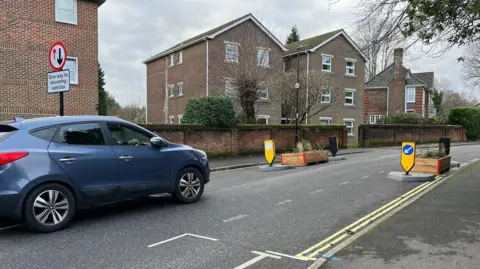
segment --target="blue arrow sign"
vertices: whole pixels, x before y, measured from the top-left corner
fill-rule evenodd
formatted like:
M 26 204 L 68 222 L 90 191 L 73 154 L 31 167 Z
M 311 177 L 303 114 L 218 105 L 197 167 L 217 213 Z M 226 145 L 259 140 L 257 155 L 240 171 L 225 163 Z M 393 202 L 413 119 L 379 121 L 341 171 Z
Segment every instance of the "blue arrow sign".
M 405 145 L 402 150 L 404 154 L 408 156 L 412 154 L 414 151 L 412 146 L 410 145 Z

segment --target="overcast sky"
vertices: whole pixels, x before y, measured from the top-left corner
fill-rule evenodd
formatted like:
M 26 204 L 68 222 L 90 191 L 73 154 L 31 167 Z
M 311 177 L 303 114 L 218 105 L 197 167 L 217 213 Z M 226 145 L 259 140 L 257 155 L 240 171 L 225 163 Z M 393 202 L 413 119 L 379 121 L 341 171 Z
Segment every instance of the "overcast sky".
M 331 6 L 327 4 L 327 0 L 178 0 L 174 1 L 164 0 L 108 0 L 99 8 L 99 60 L 106 74 L 106 90 L 113 94 L 117 101 L 123 105 L 130 102 L 145 103 L 145 94 L 146 84 L 145 79 L 146 67 L 142 61 L 177 43 L 251 12 L 256 17 L 283 42 L 286 38 L 293 24 L 297 25 L 302 39 L 317 35 L 337 29 L 343 28 L 352 36 L 352 23 L 356 19 L 353 14 L 357 0 L 342 0 Z M 406 67 L 416 72 L 423 72 L 434 71 L 436 78 L 447 78 L 459 89 L 463 88 L 461 73 L 461 68 L 456 59 L 463 55 L 463 49 L 454 48 L 440 58 L 422 57 L 419 50 L 414 52 L 416 60 L 406 63 Z

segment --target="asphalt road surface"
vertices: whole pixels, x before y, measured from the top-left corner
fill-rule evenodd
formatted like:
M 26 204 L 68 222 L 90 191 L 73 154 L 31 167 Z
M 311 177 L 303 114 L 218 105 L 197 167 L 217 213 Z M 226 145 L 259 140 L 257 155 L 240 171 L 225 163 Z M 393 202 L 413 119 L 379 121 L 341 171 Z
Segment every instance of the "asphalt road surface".
M 214 173 L 201 201 L 191 205 L 175 205 L 168 196 L 129 202 L 82 211 L 69 228 L 52 234 L 34 234 L 22 227 L 7 228 L 16 223 L 0 222 L 0 268 L 117 268 L 176 268 L 206 268 L 258 269 L 307 268 L 313 261 L 298 260 L 294 256 L 368 213 L 418 185 L 418 183 L 402 183 L 386 179 L 389 171 L 399 171 L 399 150 L 388 149 L 347 156 L 347 160 L 278 172 L 261 172 L 254 168 Z M 479 157 L 480 145 L 451 147 L 452 160 L 462 162 Z

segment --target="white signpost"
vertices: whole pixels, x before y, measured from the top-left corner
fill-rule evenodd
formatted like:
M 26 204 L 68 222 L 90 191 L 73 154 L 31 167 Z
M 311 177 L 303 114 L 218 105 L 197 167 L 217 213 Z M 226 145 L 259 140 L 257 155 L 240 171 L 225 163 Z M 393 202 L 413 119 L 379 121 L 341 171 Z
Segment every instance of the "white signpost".
M 68 70 L 63 70 L 61 71 L 53 72 L 49 72 L 47 75 L 48 87 L 48 93 L 56 93 L 65 92 L 70 90 L 70 71 Z

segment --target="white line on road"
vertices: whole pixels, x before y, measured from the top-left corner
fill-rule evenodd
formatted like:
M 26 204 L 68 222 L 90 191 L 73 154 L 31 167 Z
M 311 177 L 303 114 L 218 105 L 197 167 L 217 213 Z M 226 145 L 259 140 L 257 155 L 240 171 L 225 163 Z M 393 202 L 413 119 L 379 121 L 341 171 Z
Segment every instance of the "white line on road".
M 233 217 L 222 221 L 225 223 L 230 222 L 244 218 L 248 216 L 249 215 L 240 215 Z
M 340 183 L 337 185 L 344 185 L 350 183 L 349 181 L 345 181 L 345 182 Z
M 290 255 L 280 253 L 271 251 L 265 251 L 268 253 L 289 258 L 303 261 L 309 261 L 309 259 L 307 258 L 303 258 Z
M 292 202 L 292 200 L 287 200 L 280 202 L 274 205 L 279 205 L 287 203 Z
M 361 179 L 369 178 L 368 177 L 368 176 L 362 176 Z
M 314 194 L 319 192 L 323 192 L 325 190 L 322 189 L 317 190 L 312 192 L 310 192 L 310 194 Z
M 190 236 L 199 238 L 213 241 L 217 241 L 219 240 L 214 238 L 203 236 L 192 234 L 186 234 Z
M 399 156 L 399 154 L 390 154 L 392 155 L 388 155 L 380 156 L 380 158 L 384 158 L 396 156 Z
M 243 269 L 248 267 L 267 257 L 269 257 L 277 259 L 281 259 L 281 257 L 260 252 L 254 251 L 251 252 L 260 256 L 258 256 L 234 268 L 235 269 Z
M 379 170 L 378 174 L 384 173 L 384 170 L 380 171 Z
M 148 248 L 151 248 L 168 242 L 184 237 L 188 235 L 187 233 L 185 234 L 183 234 L 166 240 L 156 243 L 149 245 Z
M 23 224 L 16 224 L 18 225 L 14 225 L 5 227 L 0 227 L 0 231 L 11 229 L 18 227 L 23 226 Z

